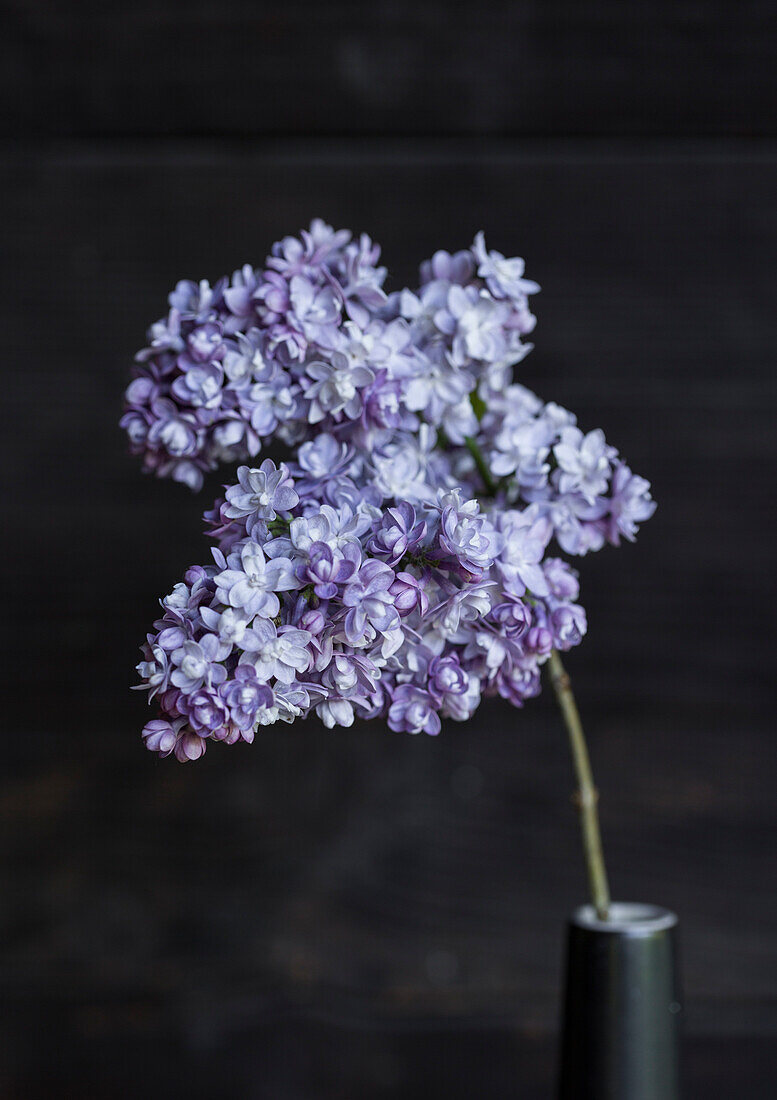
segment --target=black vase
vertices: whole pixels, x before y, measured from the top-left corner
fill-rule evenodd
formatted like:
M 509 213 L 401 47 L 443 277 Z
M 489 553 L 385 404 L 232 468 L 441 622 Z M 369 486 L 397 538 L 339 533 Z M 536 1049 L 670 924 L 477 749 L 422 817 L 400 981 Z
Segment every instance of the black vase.
M 574 912 L 568 928 L 559 1100 L 678 1100 L 680 1094 L 679 1073 L 679 1024 L 681 1009 L 677 964 L 676 936 L 677 918 L 671 911 L 656 906 L 628 903 L 613 903 L 606 923 L 598 919 L 592 906 L 583 906 Z

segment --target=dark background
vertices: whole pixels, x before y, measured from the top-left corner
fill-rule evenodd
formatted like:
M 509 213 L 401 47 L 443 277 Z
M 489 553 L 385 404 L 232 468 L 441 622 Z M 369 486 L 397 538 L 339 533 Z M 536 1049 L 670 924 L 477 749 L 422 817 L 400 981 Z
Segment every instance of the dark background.
M 563 729 L 548 697 L 518 712 L 494 703 L 436 740 L 395 735 L 375 724 L 327 732 L 318 722 L 264 732 L 252 748 L 214 749 L 196 766 L 155 760 L 140 747 L 144 700 L 128 692 L 139 645 L 162 593 L 207 551 L 199 517 L 220 479 L 196 499 L 183 487 L 142 478 L 116 425 L 132 356 L 177 278 L 212 278 L 264 257 L 272 241 L 319 216 L 378 238 L 396 286 L 414 279 L 417 262 L 439 247 L 465 247 L 482 227 L 492 247 L 526 257 L 529 275 L 541 282 L 535 350 L 520 368 L 521 380 L 604 430 L 652 485 L 660 508 L 636 544 L 580 563 L 591 635 L 568 662 L 590 734 L 614 895 L 672 906 L 682 918 L 688 1096 L 772 1097 L 777 1086 L 777 915 L 774 770 L 775 348 L 777 341 L 777 19 L 772 2 L 576 3 L 565 0 L 467 5 L 421 2 L 348 3 L 140 0 L 129 6 L 14 0 L 3 4 L 0 30 L 1 320 L 5 507 L 3 752 L 0 785 L 0 1096 L 11 1097 L 235 1096 L 281 1100 L 551 1095 L 563 920 L 585 891 Z

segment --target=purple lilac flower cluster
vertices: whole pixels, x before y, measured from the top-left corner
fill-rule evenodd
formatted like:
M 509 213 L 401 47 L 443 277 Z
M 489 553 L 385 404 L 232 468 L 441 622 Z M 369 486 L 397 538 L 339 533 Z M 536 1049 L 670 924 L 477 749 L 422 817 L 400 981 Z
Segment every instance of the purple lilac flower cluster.
M 527 298 L 539 287 L 522 276 L 523 263 L 486 250 L 481 233 L 470 250 L 451 255 L 440 251 L 421 269 L 422 288 L 387 296 L 383 289 L 387 269 L 378 265 L 380 250 L 365 234 L 358 241 L 316 219 L 300 237 L 278 241 L 261 270 L 247 265 L 217 283 L 181 281 L 169 296 L 169 313 L 149 329 L 149 345 L 136 356 L 136 375 L 126 392 L 125 426 L 133 452 L 144 455 L 144 468 L 200 488 L 204 472 L 222 461 L 245 461 L 259 454 L 264 439 L 275 437 L 292 446 L 325 430 L 365 447 L 388 441 L 397 430 L 416 431 L 423 422 L 443 429 L 451 441 L 460 443 L 476 426 L 469 396 L 478 385 L 498 386 L 531 346 L 521 340 L 535 326 Z
M 216 542 L 213 566 L 192 568 L 162 603 L 163 614 L 148 637 L 139 671 L 150 696 L 158 698 L 162 716 L 148 723 L 143 733 L 149 747 L 185 760 L 202 756 L 208 740 L 252 741 L 256 727 L 316 713 L 327 726 L 351 725 L 355 716 L 383 716 L 396 731 L 439 733 L 441 718 L 467 719 L 484 695 L 499 694 L 518 705 L 539 691 L 539 668 L 554 646 L 565 650 L 579 643 L 587 626 L 574 571 L 559 558 L 543 557 L 553 529 L 536 506 L 487 512 L 458 488 L 439 488 L 427 499 L 408 502 L 374 492 L 366 461 L 350 449 L 341 458 L 341 484 L 351 491 L 349 500 L 336 500 L 332 477 L 310 477 L 310 456 L 338 446 L 332 436 L 321 436 L 292 467 L 265 460 L 259 468 L 240 467 L 237 482 L 208 517 Z
M 539 670 L 553 648 L 568 649 L 580 642 L 587 626 L 574 571 L 557 554 L 579 555 L 633 537 L 654 509 L 647 481 L 633 474 L 599 430 L 583 433 L 571 412 L 541 399 L 513 380 L 513 368 L 532 347 L 524 341 L 536 322 L 527 303 L 538 286 L 524 277 L 524 262 L 487 250 L 481 233 L 468 251 L 437 254 L 421 266 L 419 289 L 385 295 L 377 245 L 314 220 L 309 231 L 276 244 L 262 271 L 247 267 L 215 285 L 178 283 L 167 318 L 151 327 L 149 348 L 140 353 L 123 423 L 147 468 L 199 487 L 203 472 L 221 461 L 252 459 L 270 437 L 293 449 L 293 461 L 277 466 L 269 460 L 239 468 L 237 481 L 207 517 L 216 544 L 213 566 L 192 568 L 169 596 L 147 642 L 139 672 L 163 715 L 143 730 L 148 747 L 184 760 L 201 756 L 208 740 L 251 741 L 258 726 L 315 713 L 328 725 L 350 725 L 356 716 L 384 716 L 392 729 L 437 734 L 441 717 L 467 719 L 483 695 L 499 694 L 517 705 L 539 692 Z
M 316 432 L 320 426 L 363 420 L 365 426 L 400 416 L 389 378 L 421 369 L 406 326 L 378 319 L 387 302 L 382 286 L 387 271 L 378 265 L 380 250 L 365 234 L 357 241 L 316 219 L 299 239 L 289 237 L 277 243 L 261 269 L 247 265 L 217 283 L 180 281 L 169 297 L 169 313 L 148 330 L 149 345 L 136 356 L 136 376 L 125 393 L 126 409 L 123 420 L 133 452 L 144 455 L 144 469 L 199 487 L 205 472 L 221 462 L 247 459 L 258 455 L 263 438 L 276 437 L 291 445 Z

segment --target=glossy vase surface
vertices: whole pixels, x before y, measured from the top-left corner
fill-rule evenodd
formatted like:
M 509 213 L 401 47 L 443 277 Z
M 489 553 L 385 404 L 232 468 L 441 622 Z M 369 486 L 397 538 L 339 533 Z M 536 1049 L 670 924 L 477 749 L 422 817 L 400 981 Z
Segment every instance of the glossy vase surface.
M 574 912 L 568 926 L 559 1095 L 560 1100 L 679 1100 L 679 1030 L 681 1003 L 677 959 L 677 916 L 658 906 L 630 903 L 612 903 L 608 921 L 599 921 L 592 906 L 583 906 Z

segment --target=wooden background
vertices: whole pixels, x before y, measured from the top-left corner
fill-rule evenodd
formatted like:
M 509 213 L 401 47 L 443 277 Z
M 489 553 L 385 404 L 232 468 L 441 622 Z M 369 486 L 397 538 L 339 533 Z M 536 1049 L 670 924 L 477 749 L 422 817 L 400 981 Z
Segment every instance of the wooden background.
M 417 261 L 438 247 L 464 247 L 478 228 L 543 284 L 535 351 L 520 367 L 522 381 L 600 426 L 653 485 L 660 508 L 637 544 L 581 563 L 591 636 L 569 663 L 589 730 L 615 896 L 672 906 L 682 917 L 689 1095 L 772 1097 L 777 1086 L 777 916 L 774 777 L 775 347 L 777 343 L 777 18 L 769 2 L 401 4 L 136 1 L 131 7 L 22 1 L 2 4 L 0 141 L 5 522 L 3 765 L 0 774 L 0 1096 L 227 1096 L 278 1099 L 550 1096 L 563 919 L 585 893 L 563 730 L 549 698 L 516 712 L 494 703 L 436 740 L 404 737 L 372 725 L 327 732 L 317 723 L 267 731 L 252 748 L 215 749 L 195 767 L 154 760 L 138 743 L 146 707 L 129 689 L 138 646 L 161 594 L 206 551 L 199 515 L 219 487 L 214 477 L 201 497 L 140 476 L 116 425 L 131 358 L 178 277 L 219 277 L 318 215 L 377 237 L 396 286 L 413 279 Z

